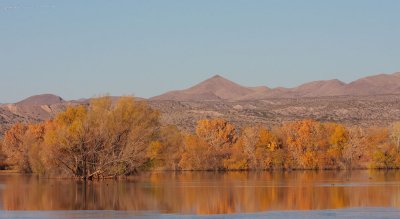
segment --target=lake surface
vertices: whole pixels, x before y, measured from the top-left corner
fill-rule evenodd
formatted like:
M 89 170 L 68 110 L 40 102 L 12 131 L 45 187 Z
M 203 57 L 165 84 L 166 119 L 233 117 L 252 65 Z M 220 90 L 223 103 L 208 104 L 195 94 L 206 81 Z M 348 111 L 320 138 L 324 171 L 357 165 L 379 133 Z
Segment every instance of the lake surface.
M 26 176 L 15 174 L 0 174 L 0 209 L 1 217 L 40 218 L 73 218 L 82 217 L 125 218 L 134 216 L 167 218 L 188 215 L 192 216 L 197 215 L 220 217 L 227 216 L 241 218 L 251 217 L 256 218 L 268 215 L 273 218 L 296 217 L 316 218 L 337 216 L 346 217 L 366 217 L 375 218 L 380 215 L 389 218 L 400 217 L 400 171 L 303 171 L 281 172 L 166 172 L 144 173 L 126 180 L 116 180 L 97 181 L 86 183 L 67 179 L 44 179 L 33 176 Z

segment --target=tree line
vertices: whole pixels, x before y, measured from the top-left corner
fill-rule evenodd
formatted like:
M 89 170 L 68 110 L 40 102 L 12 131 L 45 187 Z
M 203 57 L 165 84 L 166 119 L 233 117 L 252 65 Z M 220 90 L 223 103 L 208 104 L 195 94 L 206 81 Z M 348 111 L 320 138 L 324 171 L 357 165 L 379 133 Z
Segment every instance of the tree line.
M 389 127 L 376 127 L 364 128 L 355 126 L 349 127 L 335 123 L 324 123 L 309 119 L 285 123 L 278 127 L 271 128 L 255 125 L 240 128 L 220 118 L 199 120 L 194 133 L 181 132 L 175 125 L 161 125 L 159 112 L 151 108 L 143 101 L 135 101 L 133 97 L 122 97 L 115 103 L 108 97 L 101 97 L 92 100 L 89 106 L 72 106 L 52 119 L 38 124 L 15 124 L 4 135 L 0 146 L 6 157 L 6 163 L 12 168 L 21 172 L 61 176 L 72 176 L 85 179 L 118 177 L 132 174 L 140 170 L 265 170 L 288 169 L 342 169 L 365 168 L 400 168 L 400 121 Z

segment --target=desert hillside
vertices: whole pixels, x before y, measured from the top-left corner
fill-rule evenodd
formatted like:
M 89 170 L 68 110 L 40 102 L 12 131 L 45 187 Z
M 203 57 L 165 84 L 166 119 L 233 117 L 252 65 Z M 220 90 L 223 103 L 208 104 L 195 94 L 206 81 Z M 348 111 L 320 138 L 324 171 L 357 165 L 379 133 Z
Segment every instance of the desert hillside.
M 393 74 L 382 74 L 363 78 L 347 84 L 338 80 L 316 81 L 304 84 L 294 88 L 269 88 L 264 86 L 256 87 L 245 87 L 222 77 L 218 75 L 204 81 L 199 84 L 185 90 L 169 92 L 146 100 L 138 97 L 139 101 L 148 101 L 151 106 L 159 110 L 162 114 L 162 123 L 167 124 L 174 124 L 183 130 L 192 131 L 198 119 L 206 118 L 221 117 L 238 125 L 253 124 L 257 123 L 269 126 L 277 125 L 283 122 L 300 119 L 311 118 L 321 121 L 336 122 L 352 125 L 373 126 L 385 126 L 400 119 L 400 95 L 400 73 Z M 91 99 L 84 99 L 67 101 L 58 96 L 49 94 L 31 96 L 14 104 L 0 104 L 0 135 L 10 126 L 18 122 L 39 122 L 53 117 L 59 112 L 64 111 L 68 105 L 87 104 Z M 119 97 L 112 97 L 113 101 Z

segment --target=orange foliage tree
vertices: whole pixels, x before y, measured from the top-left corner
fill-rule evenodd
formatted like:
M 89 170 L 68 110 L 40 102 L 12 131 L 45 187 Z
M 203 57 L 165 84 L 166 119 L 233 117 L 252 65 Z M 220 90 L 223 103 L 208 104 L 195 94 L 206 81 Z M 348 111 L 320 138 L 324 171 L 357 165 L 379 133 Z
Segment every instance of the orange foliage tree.
M 7 162 L 13 166 L 18 170 L 22 172 L 29 173 L 35 170 L 40 170 L 39 164 L 34 162 L 38 160 L 36 156 L 40 149 L 40 145 L 43 139 L 45 132 L 45 124 L 27 125 L 20 123 L 18 123 L 13 126 L 5 133 L 2 145 L 2 149 L 7 156 Z
M 284 157 L 283 159 L 284 154 L 278 139 L 272 132 L 265 128 L 259 127 L 245 127 L 242 131 L 238 140 L 236 144 L 232 147 L 232 151 L 231 156 L 227 159 L 225 159 L 224 164 L 227 169 L 265 169 L 282 168 Z
M 152 141 L 157 137 L 159 130 L 159 113 L 153 110 L 143 102 L 136 102 L 132 97 L 122 97 L 114 105 L 110 97 L 103 97 L 94 99 L 88 108 L 81 106 L 69 108 L 66 112 L 60 114 L 54 119 L 53 126 L 46 134 L 45 141 L 48 146 L 50 155 L 55 165 L 65 173 L 70 173 L 75 176 L 90 179 L 94 177 L 114 177 L 129 174 L 135 171 L 143 165 L 147 160 L 147 152 Z
M 367 148 L 370 155 L 370 167 L 377 168 L 385 168 L 383 169 L 392 168 L 396 168 L 400 167 L 400 156 L 396 146 L 395 142 L 391 141 L 389 129 L 385 128 L 371 128 L 368 130 L 368 134 L 365 140 L 365 144 Z
M 185 139 L 185 147 L 180 164 L 181 168 L 186 169 L 191 169 L 188 167 L 195 167 L 195 169 L 206 169 L 211 170 L 224 169 L 223 161 L 230 155 L 232 145 L 236 142 L 237 138 L 235 126 L 222 119 L 218 119 L 208 120 L 199 120 L 196 129 L 196 135 L 194 136 L 189 135 Z M 198 166 L 198 161 L 207 161 L 202 163 L 203 167 Z
M 324 125 L 327 133 L 327 135 L 329 142 L 329 146 L 327 149 L 326 154 L 325 167 L 323 168 L 342 168 L 346 167 L 346 165 L 343 154 L 344 152 L 345 147 L 349 140 L 349 133 L 347 129 L 342 125 L 334 123 L 329 123 Z
M 289 157 L 289 166 L 293 168 L 298 168 L 313 169 L 318 168 L 320 163 L 323 162 L 324 158 L 322 158 L 323 154 L 319 153 L 328 145 L 328 139 L 323 134 L 323 128 L 321 124 L 313 120 L 304 120 L 285 124 L 282 128 L 285 143 Z
M 178 170 L 179 168 L 179 163 L 183 150 L 184 138 L 181 133 L 176 126 L 169 125 L 161 128 L 160 129 L 159 137 L 157 141 L 153 141 L 151 144 L 147 154 L 150 160 L 149 163 L 151 168 L 155 169 L 159 169 Z

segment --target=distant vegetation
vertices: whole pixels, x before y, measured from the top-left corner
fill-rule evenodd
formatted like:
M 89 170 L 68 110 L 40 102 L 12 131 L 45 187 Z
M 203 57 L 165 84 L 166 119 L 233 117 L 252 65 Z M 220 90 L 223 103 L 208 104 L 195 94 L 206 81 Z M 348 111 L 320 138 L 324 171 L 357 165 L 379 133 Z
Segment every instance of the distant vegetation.
M 132 174 L 140 170 L 264 170 L 287 169 L 341 169 L 364 168 L 400 168 L 400 123 L 395 123 L 389 128 L 373 128 L 349 127 L 334 123 L 323 123 L 312 120 L 293 121 L 271 129 L 260 126 L 238 127 L 222 119 L 217 118 L 198 121 L 195 133 L 183 133 L 174 126 L 162 126 L 159 121 L 159 113 L 148 106 L 146 102 L 137 102 L 131 97 L 122 97 L 115 104 L 109 96 L 93 99 L 89 106 L 72 106 L 52 119 L 39 124 L 15 124 L 5 134 L 1 142 L 2 150 L 6 157 L 5 162 L 13 169 L 26 173 L 37 173 L 54 176 L 72 176 L 85 179 L 118 177 Z

